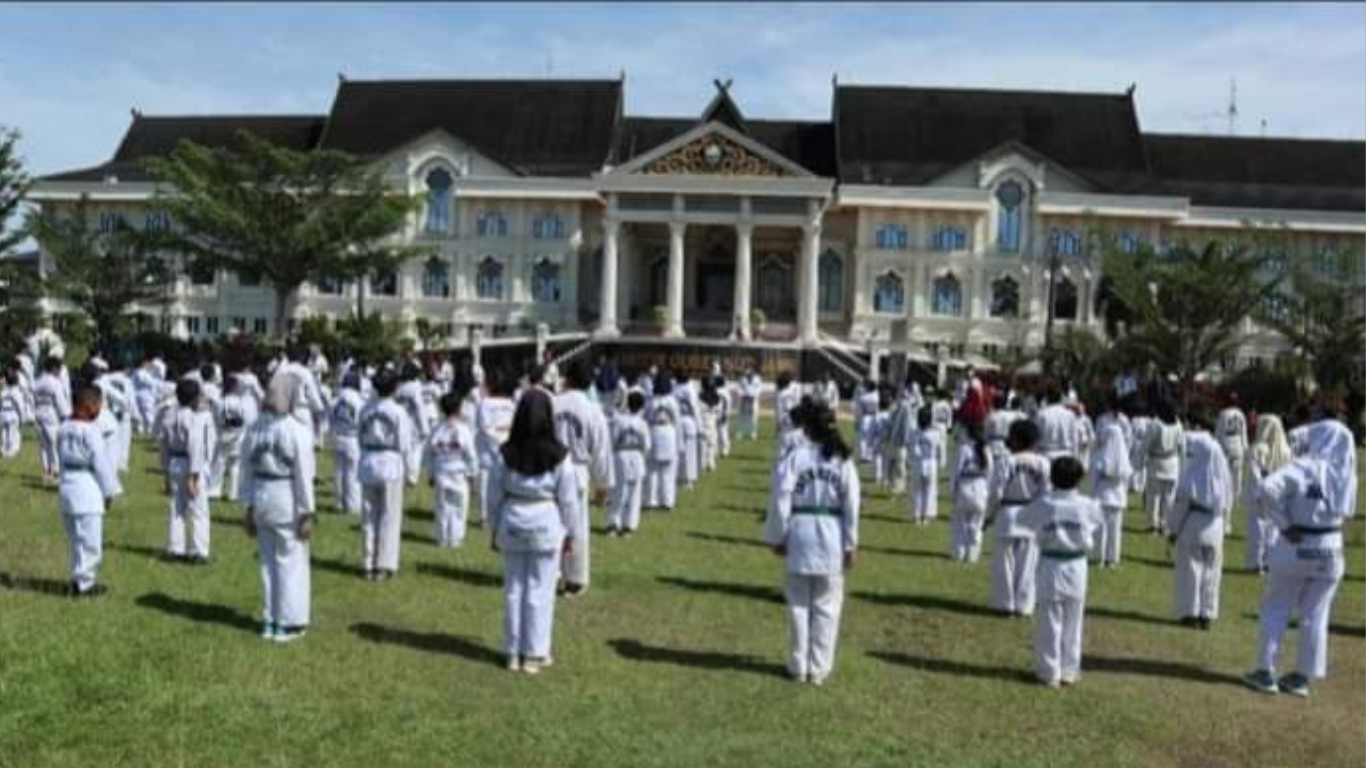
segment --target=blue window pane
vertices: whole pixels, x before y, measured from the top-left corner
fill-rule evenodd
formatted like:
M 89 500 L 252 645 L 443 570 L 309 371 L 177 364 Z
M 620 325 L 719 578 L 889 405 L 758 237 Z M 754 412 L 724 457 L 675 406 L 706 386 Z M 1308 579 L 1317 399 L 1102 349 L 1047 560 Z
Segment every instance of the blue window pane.
M 535 301 L 545 303 L 560 302 L 561 296 L 560 267 L 547 259 L 543 259 L 537 263 L 533 269 L 532 280 L 532 293 Z
M 931 308 L 933 314 L 947 316 L 962 316 L 962 297 L 961 286 L 957 278 L 950 274 L 935 279 L 932 285 Z
M 438 168 L 431 171 L 426 177 L 427 195 L 427 214 L 425 229 L 428 233 L 448 233 L 450 229 L 452 176 L 444 169 Z
M 501 263 L 491 257 L 486 257 L 479 265 L 476 278 L 476 291 L 478 298 L 492 300 L 502 299 L 503 293 L 503 267 Z
M 996 193 L 998 205 L 998 226 L 997 241 L 999 250 L 1007 252 L 1019 252 L 1021 245 L 1022 223 L 1022 203 L 1024 199 L 1024 190 L 1017 182 L 1007 181 L 999 186 Z
M 894 273 L 889 272 L 876 279 L 873 301 L 874 312 L 884 313 L 899 314 L 904 311 L 904 284 L 900 277 Z

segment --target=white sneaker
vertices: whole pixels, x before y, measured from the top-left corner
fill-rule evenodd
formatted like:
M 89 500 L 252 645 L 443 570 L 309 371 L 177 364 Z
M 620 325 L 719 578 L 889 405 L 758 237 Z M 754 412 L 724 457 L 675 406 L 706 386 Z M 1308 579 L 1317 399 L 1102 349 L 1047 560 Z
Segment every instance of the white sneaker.
M 270 641 L 274 640 L 278 632 L 277 626 L 272 621 L 264 623 L 260 637 L 265 640 Z
M 519 672 L 522 668 L 521 660 L 516 654 L 507 656 L 506 665 L 506 669 L 513 672 Z
M 276 632 L 273 639 L 276 643 L 285 644 L 290 643 L 303 638 L 306 634 L 306 629 L 301 629 L 294 631 L 289 631 L 281 629 Z

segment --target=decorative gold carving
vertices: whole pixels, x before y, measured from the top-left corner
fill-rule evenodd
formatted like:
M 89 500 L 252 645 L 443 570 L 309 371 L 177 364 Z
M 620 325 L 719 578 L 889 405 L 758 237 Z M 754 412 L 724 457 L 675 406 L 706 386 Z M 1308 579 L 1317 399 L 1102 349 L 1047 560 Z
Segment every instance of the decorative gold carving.
M 734 141 L 718 134 L 710 134 L 699 138 L 646 165 L 641 172 L 652 175 L 678 175 L 682 174 L 705 175 L 772 177 L 785 175 L 781 167 L 744 149 Z

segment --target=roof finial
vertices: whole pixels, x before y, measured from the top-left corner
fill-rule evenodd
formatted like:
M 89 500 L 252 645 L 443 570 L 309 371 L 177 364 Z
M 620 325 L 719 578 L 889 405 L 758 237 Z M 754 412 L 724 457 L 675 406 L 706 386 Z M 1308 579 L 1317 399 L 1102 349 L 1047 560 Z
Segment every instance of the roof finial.
M 619 71 L 619 80 L 624 83 L 626 76 L 626 71 L 623 67 Z
M 133 119 L 139 119 L 142 117 L 142 113 L 137 107 L 133 107 L 129 109 Z
M 1136 90 L 1136 82 L 1132 82 L 1126 90 L 1126 97 L 1132 98 Z
M 342 71 L 337 71 L 337 78 L 339 83 L 345 83 L 347 80 L 345 73 Z
M 831 80 L 832 87 L 838 87 L 838 75 L 836 71 L 832 71 L 832 75 Z

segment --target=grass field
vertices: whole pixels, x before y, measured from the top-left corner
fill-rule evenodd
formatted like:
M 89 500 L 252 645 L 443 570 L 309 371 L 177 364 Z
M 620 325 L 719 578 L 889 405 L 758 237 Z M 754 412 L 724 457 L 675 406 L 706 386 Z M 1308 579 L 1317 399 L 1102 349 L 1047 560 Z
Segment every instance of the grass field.
M 1231 569 L 1224 578 L 1224 616 L 1208 634 L 1172 623 L 1172 574 L 1161 541 L 1130 531 L 1121 570 L 1092 573 L 1082 684 L 1057 692 L 1031 682 L 1031 624 L 995 617 L 985 608 L 989 565 L 961 566 L 946 559 L 947 524 L 917 529 L 903 522 L 904 502 L 873 489 L 865 495 L 862 559 L 850 575 L 837 669 L 826 687 L 795 686 L 781 674 L 786 632 L 780 593 L 781 562 L 757 544 L 760 511 L 770 481 L 768 439 L 741 447 L 670 515 L 647 515 L 641 534 L 629 540 L 594 538 L 594 589 L 557 609 L 556 666 L 534 679 L 500 668 L 501 602 L 499 563 L 480 531 L 457 553 L 434 548 L 426 489 L 409 496 L 401 576 L 390 583 L 367 583 L 358 576 L 359 542 L 354 519 L 325 513 L 314 546 L 314 622 L 306 640 L 284 647 L 257 639 L 259 589 L 253 543 L 241 533 L 236 506 L 214 505 L 214 563 L 203 569 L 160 562 L 166 509 L 149 444 L 137 443 L 128 492 L 106 520 L 105 599 L 75 603 L 54 593 L 65 579 L 65 547 L 53 493 L 39 488 L 31 434 L 19 459 L 0 464 L 0 626 L 0 766 L 689 766 L 1191 766 L 1361 766 L 1366 729 L 1362 523 L 1351 523 L 1348 576 L 1335 603 L 1330 676 L 1307 701 L 1254 695 L 1238 683 L 1252 662 L 1260 579 Z M 1241 565 L 1243 540 L 1229 540 L 1226 561 Z M 330 478 L 320 499 L 331 505 Z

